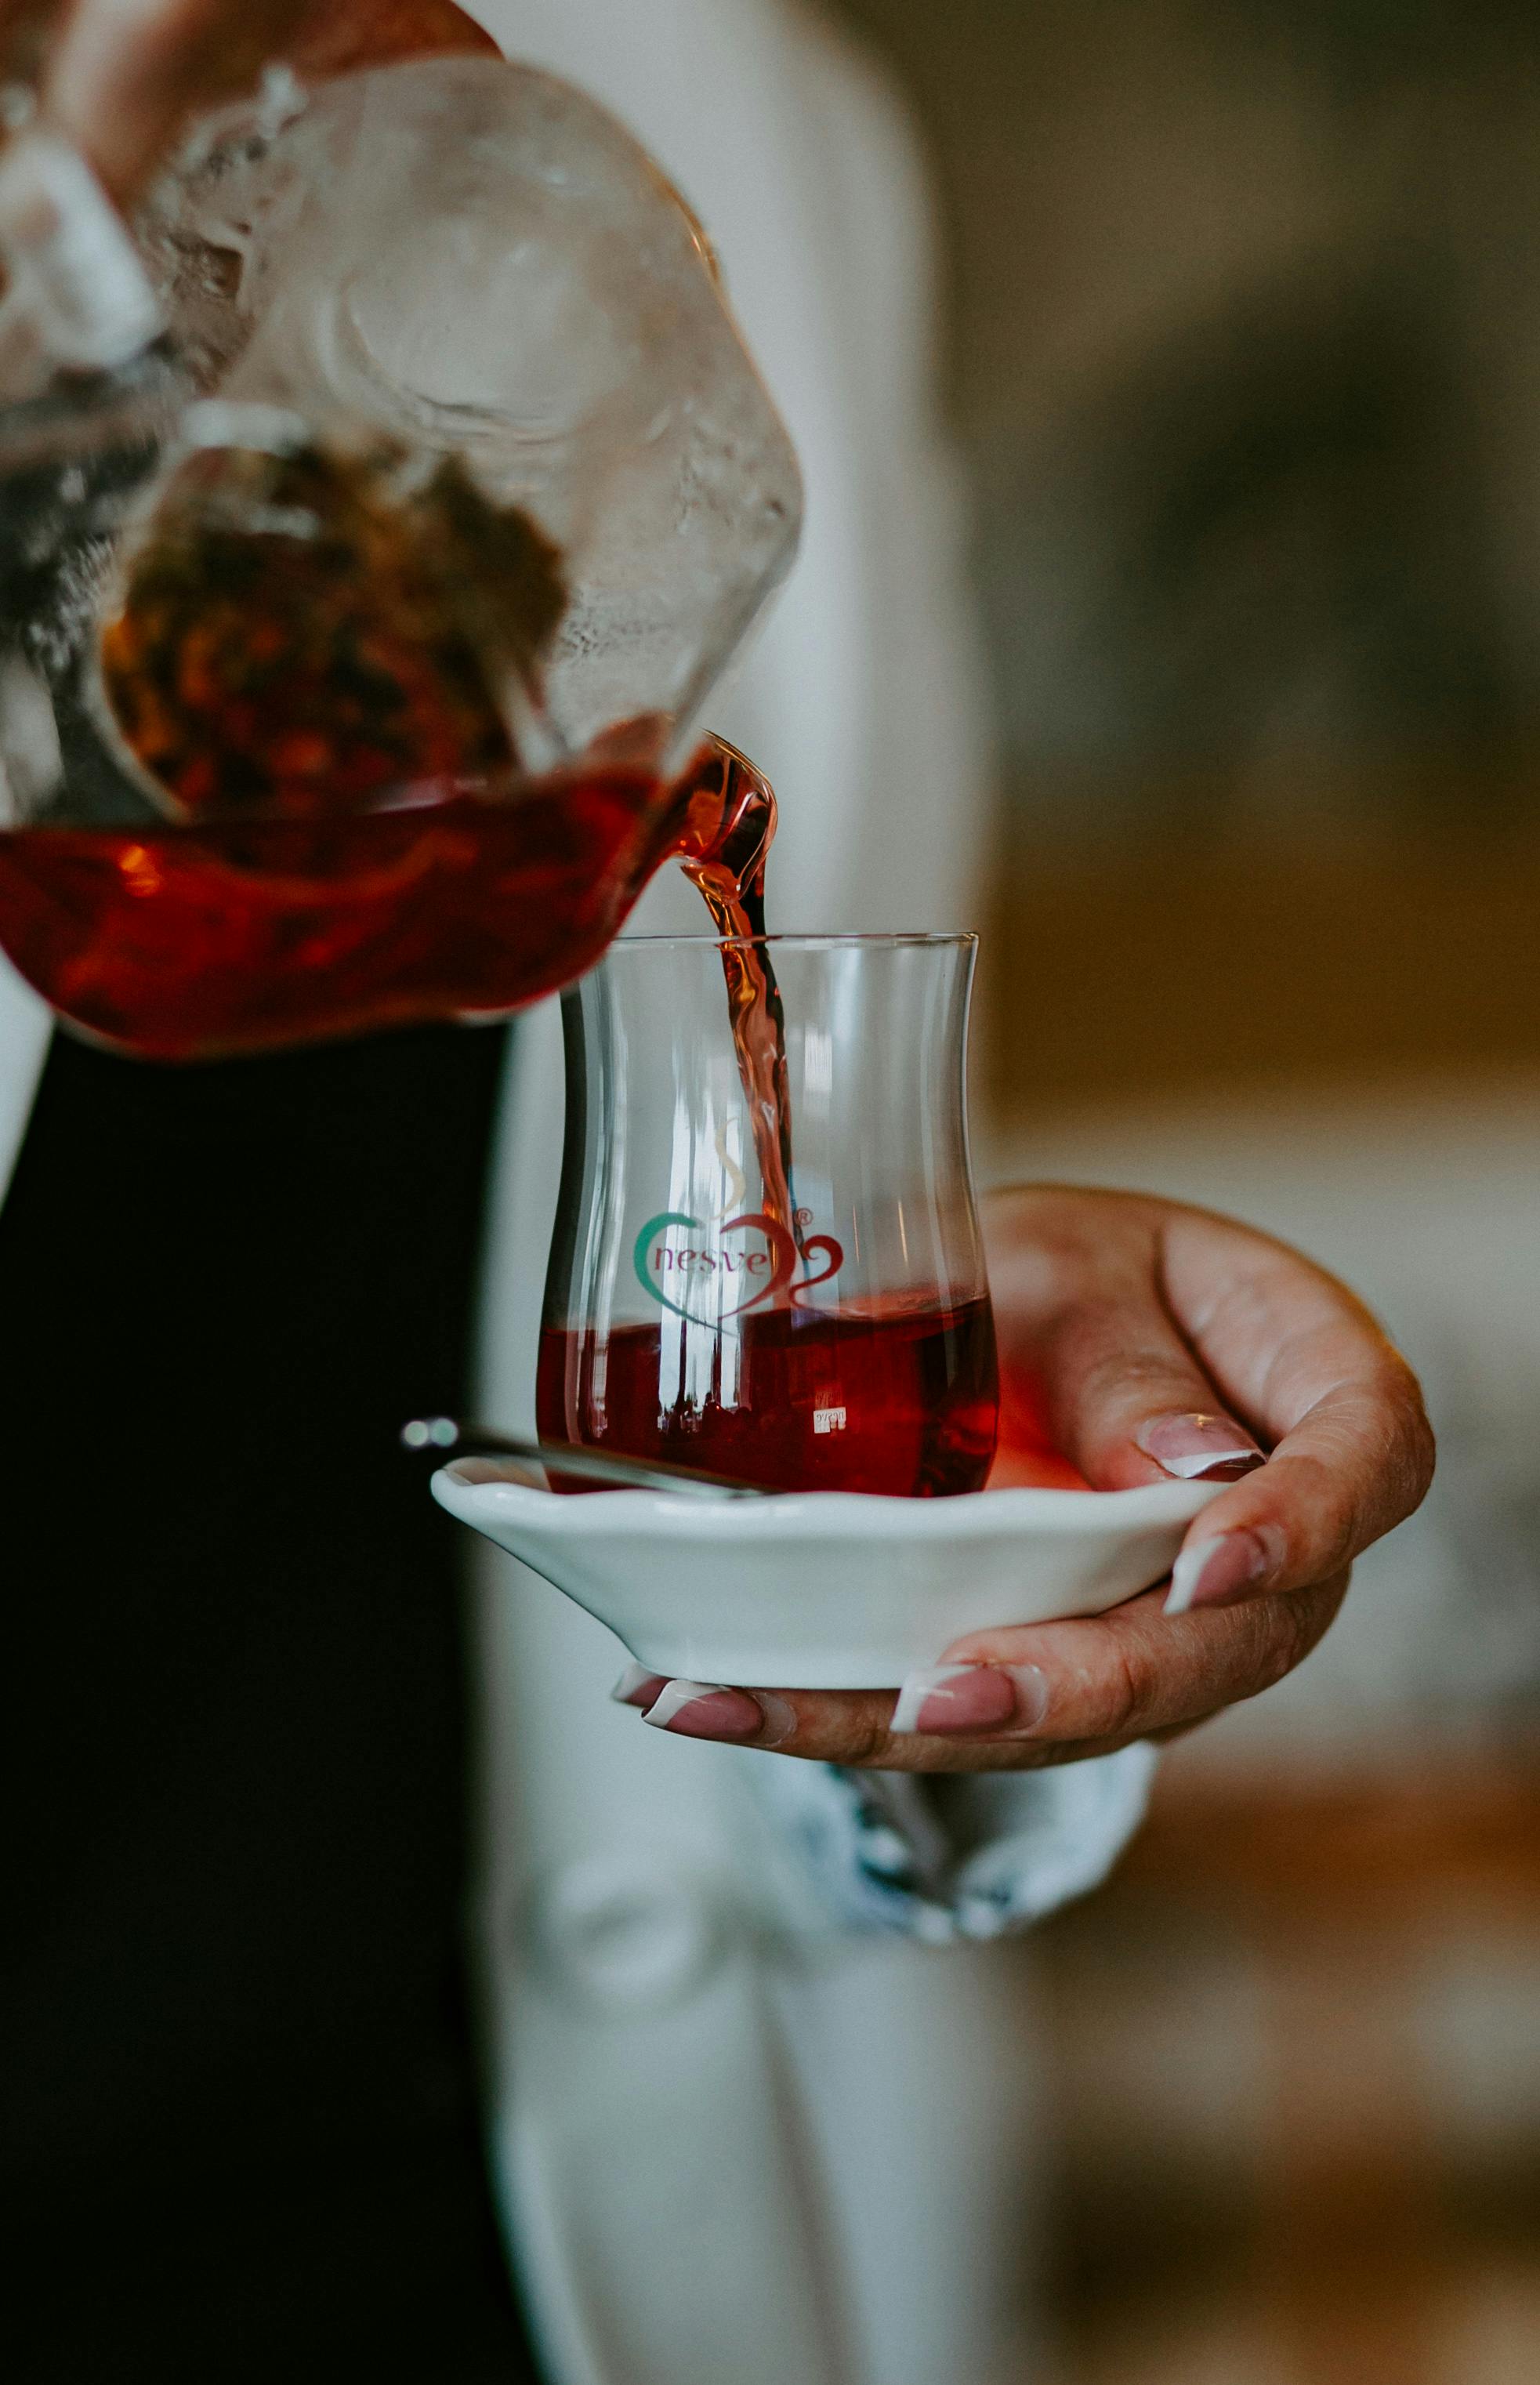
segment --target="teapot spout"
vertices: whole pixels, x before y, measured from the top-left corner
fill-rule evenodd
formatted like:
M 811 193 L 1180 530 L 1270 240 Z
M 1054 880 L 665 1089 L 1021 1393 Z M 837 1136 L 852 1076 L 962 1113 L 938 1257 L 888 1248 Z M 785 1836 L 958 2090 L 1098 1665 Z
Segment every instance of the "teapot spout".
M 743 753 L 717 736 L 707 735 L 681 780 L 689 798 L 680 853 L 682 868 L 701 892 L 721 935 L 760 937 L 766 932 L 764 905 L 766 866 L 779 818 L 776 798 L 769 780 Z

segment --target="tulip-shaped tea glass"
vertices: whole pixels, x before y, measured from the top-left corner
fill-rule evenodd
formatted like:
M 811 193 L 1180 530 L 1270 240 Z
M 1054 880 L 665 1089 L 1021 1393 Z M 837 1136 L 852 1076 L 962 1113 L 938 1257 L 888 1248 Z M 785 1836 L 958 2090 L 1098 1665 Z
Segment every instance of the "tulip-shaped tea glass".
M 780 1489 L 933 1496 L 981 1489 L 994 1457 L 998 1397 L 994 1330 L 967 1147 L 965 1057 L 975 938 L 914 936 L 624 939 L 563 1002 L 568 1094 L 564 1162 L 539 1357 L 537 1407 L 542 1438 L 685 1464 Z

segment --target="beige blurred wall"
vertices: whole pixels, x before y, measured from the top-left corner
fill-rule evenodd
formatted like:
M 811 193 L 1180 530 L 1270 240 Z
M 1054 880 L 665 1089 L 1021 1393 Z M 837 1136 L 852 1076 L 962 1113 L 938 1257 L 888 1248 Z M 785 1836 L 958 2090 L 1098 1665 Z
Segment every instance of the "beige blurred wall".
M 1363 0 L 844 0 L 843 13 L 888 56 L 929 144 L 950 261 L 946 398 L 975 503 L 974 583 L 991 656 L 999 802 L 985 928 L 987 1085 L 997 1118 L 1137 1088 L 1267 1090 L 1277 1079 L 1365 1082 L 1540 1066 L 1540 976 L 1530 959 L 1540 877 L 1540 19 L 1509 3 Z

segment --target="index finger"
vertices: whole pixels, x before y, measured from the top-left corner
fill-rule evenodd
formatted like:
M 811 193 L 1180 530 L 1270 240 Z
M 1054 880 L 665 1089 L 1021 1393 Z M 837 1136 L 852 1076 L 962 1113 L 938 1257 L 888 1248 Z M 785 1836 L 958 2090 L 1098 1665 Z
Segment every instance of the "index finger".
M 1173 1211 L 1163 1227 L 1163 1283 L 1173 1317 L 1222 1395 L 1273 1445 L 1268 1464 L 1221 1492 L 1194 1525 L 1174 1569 L 1169 1612 L 1223 1604 L 1264 1591 L 1294 1589 L 1333 1574 L 1416 1508 L 1427 1490 L 1434 1465 L 1434 1441 L 1414 1374 L 1367 1309 L 1336 1280 L 1280 1242 L 1201 1212 Z

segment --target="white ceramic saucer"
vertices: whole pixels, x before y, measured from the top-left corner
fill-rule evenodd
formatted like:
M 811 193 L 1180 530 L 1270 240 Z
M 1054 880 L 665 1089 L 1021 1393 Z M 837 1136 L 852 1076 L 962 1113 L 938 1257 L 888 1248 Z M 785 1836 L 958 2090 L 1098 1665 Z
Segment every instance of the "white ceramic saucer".
M 1190 1522 L 1222 1485 L 1171 1481 L 1114 1492 L 1016 1488 L 927 1501 L 823 1492 L 715 1503 L 638 1490 L 565 1497 L 509 1480 L 470 1480 L 453 1464 L 432 1478 L 439 1504 L 521 1560 L 607 1625 L 635 1659 L 659 1674 L 762 1687 L 893 1688 L 967 1631 L 1101 1612 L 1160 1580 L 1170 1569 Z

